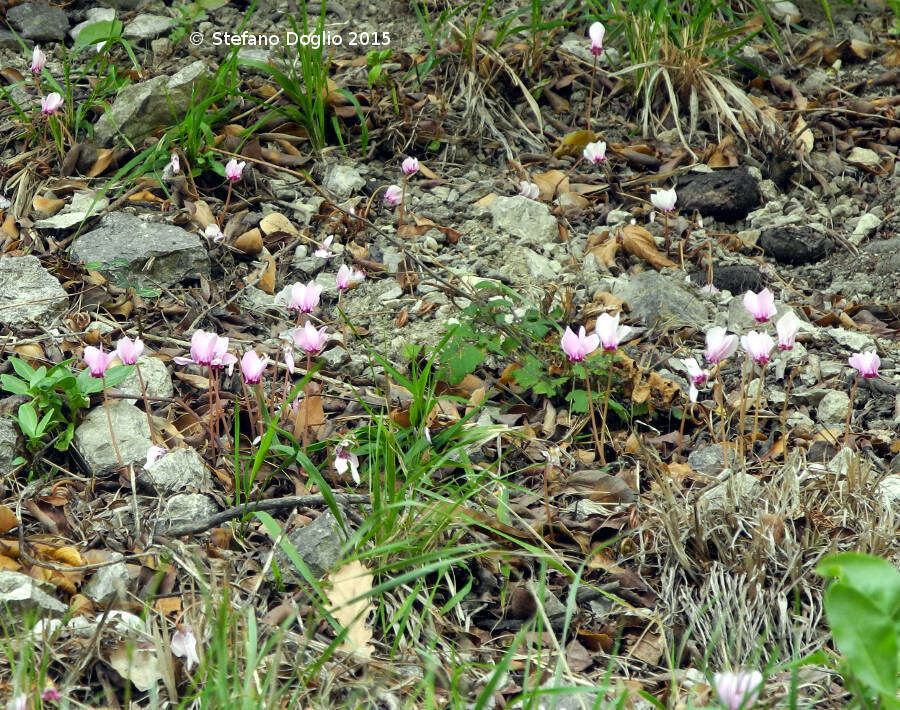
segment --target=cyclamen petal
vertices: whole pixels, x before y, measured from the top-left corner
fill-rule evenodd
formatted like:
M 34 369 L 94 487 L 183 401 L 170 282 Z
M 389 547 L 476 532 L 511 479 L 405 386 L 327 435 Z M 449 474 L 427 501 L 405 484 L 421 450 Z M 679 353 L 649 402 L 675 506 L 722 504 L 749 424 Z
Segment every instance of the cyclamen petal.
M 384 197 L 385 201 L 389 203 L 390 205 L 395 206 L 399 205 L 403 196 L 403 191 L 401 187 L 397 185 L 391 185 L 385 190 Z
M 621 342 L 625 339 L 632 329 L 627 326 L 619 326 L 620 313 L 614 316 L 604 313 L 598 317 L 595 329 L 604 350 L 611 351 L 616 350 Z
M 867 379 L 876 378 L 879 374 L 878 370 L 880 366 L 881 362 L 879 357 L 875 351 L 864 352 L 856 353 L 847 359 L 850 366 L 857 370 L 858 374 Z
M 774 295 L 769 289 L 765 288 L 758 294 L 749 290 L 744 294 L 743 301 L 745 308 L 754 318 L 758 322 L 766 322 L 776 315 L 777 311 L 774 302 Z
M 736 335 L 726 335 L 726 330 L 722 327 L 717 326 L 712 328 L 707 332 L 706 339 L 707 348 L 705 354 L 706 359 L 712 363 L 717 363 L 722 361 L 734 353 L 738 344 Z
M 605 26 L 600 22 L 595 22 L 590 25 L 588 33 L 591 40 L 591 53 L 596 56 L 599 56 L 603 51 L 603 41 L 605 34 Z
M 650 196 L 650 200 L 653 205 L 662 212 L 673 211 L 677 200 L 677 195 L 675 189 L 673 188 L 668 190 L 662 189 L 657 191 Z
M 599 347 L 600 343 L 599 335 L 594 334 L 587 337 L 585 327 L 581 326 L 577 335 L 570 327 L 567 327 L 561 339 L 561 347 L 565 353 L 572 362 L 581 362 Z
M 715 674 L 713 683 L 715 692 L 718 698 L 727 710 L 750 710 L 758 700 L 763 683 L 763 675 L 758 671 L 747 672 L 741 671 L 736 673 L 727 672 Z

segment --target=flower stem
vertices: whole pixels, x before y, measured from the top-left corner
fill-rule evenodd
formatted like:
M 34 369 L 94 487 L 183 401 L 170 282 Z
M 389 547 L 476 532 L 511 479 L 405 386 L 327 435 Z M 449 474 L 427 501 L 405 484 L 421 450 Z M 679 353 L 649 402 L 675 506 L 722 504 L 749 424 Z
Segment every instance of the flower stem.
M 147 395 L 145 383 L 142 376 L 141 369 L 137 361 L 135 361 L 135 366 L 141 388 L 142 396 L 144 400 L 145 410 L 152 443 L 156 443 L 157 437 L 155 436 L 150 413 L 150 404 Z
M 753 453 L 756 440 L 756 436 L 758 427 L 759 409 L 761 397 L 761 392 L 764 385 L 766 369 L 768 364 L 766 361 L 762 367 L 754 405 L 754 420 L 750 443 L 750 452 Z
M 229 206 L 233 185 L 233 181 L 228 179 L 228 189 L 225 203 L 222 211 L 219 216 L 218 225 L 221 230 L 221 228 L 226 214 Z
M 215 454 L 216 442 L 213 430 L 213 383 L 212 368 L 208 367 L 208 380 L 209 384 L 208 389 L 208 398 L 207 396 L 208 406 L 207 419 L 210 447 L 213 460 L 215 460 Z
M 591 132 L 591 125 L 592 103 L 597 61 L 597 56 L 596 53 L 593 57 L 593 61 L 590 85 L 589 88 L 589 96 L 587 104 L 587 131 Z
M 398 223 L 397 228 L 398 233 L 403 224 L 404 213 L 405 199 L 405 195 L 408 176 L 404 175 L 402 183 L 401 199 L 398 212 Z
M 250 421 L 251 433 L 251 438 L 254 440 L 258 436 L 256 422 L 249 392 L 243 377 L 241 377 L 241 385 L 247 408 L 249 423 Z
M 120 467 L 124 468 L 125 464 L 120 452 L 114 432 L 110 410 L 109 402 L 106 391 L 105 376 L 103 376 L 102 379 L 103 388 L 104 406 L 106 413 L 112 444 Z
M 608 369 L 605 395 L 604 400 L 604 405 L 601 417 L 601 430 L 600 434 L 601 440 L 600 459 L 602 465 L 606 466 L 605 454 L 603 448 L 607 428 L 606 423 L 607 418 L 611 384 L 612 368 L 613 360 L 611 357 Z
M 781 418 L 782 440 L 782 445 L 783 457 L 786 457 L 787 453 L 788 438 L 789 434 L 787 430 L 786 424 L 787 408 L 789 399 L 789 395 L 793 379 L 799 368 L 795 367 L 791 371 L 789 375 L 784 394 L 785 398 L 782 409 Z
M 856 376 L 850 391 L 849 400 L 850 400 L 847 411 L 845 423 L 845 432 L 844 441 L 845 445 L 849 443 L 851 419 L 854 400 L 860 377 Z

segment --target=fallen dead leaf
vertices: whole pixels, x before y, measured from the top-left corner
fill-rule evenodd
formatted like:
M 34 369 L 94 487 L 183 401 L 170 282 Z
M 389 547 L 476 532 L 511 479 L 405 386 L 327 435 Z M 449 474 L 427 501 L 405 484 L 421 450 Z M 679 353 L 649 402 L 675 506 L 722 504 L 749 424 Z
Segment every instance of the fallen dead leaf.
M 63 199 L 46 198 L 39 196 L 35 196 L 32 202 L 32 206 L 35 211 L 46 217 L 51 217 L 58 213 L 67 202 Z
M 627 224 L 622 227 L 622 245 L 624 249 L 634 255 L 647 261 L 658 270 L 664 268 L 678 266 L 658 250 L 651 234 L 643 226 Z
M 245 254 L 250 255 L 259 254 L 263 248 L 262 235 L 259 228 L 254 228 L 241 235 L 233 242 L 233 246 Z
M 260 221 L 259 228 L 266 236 L 279 232 L 283 232 L 295 237 L 299 237 L 299 232 L 295 226 L 283 215 L 279 213 L 270 213 Z
M 340 648 L 362 660 L 370 659 L 374 649 L 370 643 L 373 631 L 366 625 L 366 618 L 370 610 L 374 609 L 370 597 L 364 596 L 372 589 L 373 575 L 356 559 L 338 569 L 332 576 L 332 585 L 328 594 L 329 600 L 332 604 L 331 613 L 334 617 L 347 631 L 346 637 Z
M 581 129 L 568 134 L 563 138 L 560 145 L 554 150 L 553 157 L 558 158 L 566 155 L 571 156 L 579 156 L 587 144 L 595 141 L 598 137 L 591 131 Z
M 134 641 L 121 640 L 110 654 L 107 661 L 112 668 L 118 672 L 121 677 L 130 681 L 140 690 L 145 692 L 155 687 L 162 678 L 159 660 L 154 650 L 134 648 Z

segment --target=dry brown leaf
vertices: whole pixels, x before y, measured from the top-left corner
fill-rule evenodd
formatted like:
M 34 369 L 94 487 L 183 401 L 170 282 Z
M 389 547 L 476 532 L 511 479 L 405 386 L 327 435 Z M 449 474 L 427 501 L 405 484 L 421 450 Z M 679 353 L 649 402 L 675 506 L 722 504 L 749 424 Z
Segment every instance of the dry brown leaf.
M 257 287 L 269 295 L 273 295 L 275 290 L 276 268 L 275 258 L 264 247 L 260 255 L 264 270 L 261 277 L 257 283 Z
M 97 150 L 97 156 L 94 162 L 88 171 L 86 175 L 91 178 L 99 176 L 107 170 L 112 162 L 116 152 L 115 149 L 102 148 Z
M 332 607 L 330 612 L 341 625 L 348 630 L 346 637 L 340 648 L 362 660 L 369 659 L 374 649 L 370 643 L 373 631 L 366 625 L 366 618 L 373 607 L 370 597 L 364 596 L 372 589 L 373 575 L 359 561 L 355 560 L 344 565 L 333 574 L 331 579 L 332 585 L 328 595 Z
M 812 132 L 808 127 L 802 116 L 798 114 L 792 129 L 792 136 L 795 143 L 801 151 L 803 153 L 808 155 L 812 150 L 814 146 L 814 137 Z
M 67 202 L 63 199 L 46 198 L 39 196 L 35 196 L 32 202 L 32 206 L 34 210 L 43 216 L 50 217 L 58 213 Z
M 293 419 L 293 431 L 296 438 L 300 439 L 305 431 L 311 430 L 317 441 L 325 426 L 325 415 L 323 407 L 322 397 L 318 394 L 319 388 L 314 382 L 306 386 L 309 391 L 300 401 Z
M 209 388 L 209 381 L 207 377 L 178 371 L 175 371 L 174 374 L 177 378 L 187 383 L 200 390 L 205 390 Z
M 652 236 L 643 226 L 630 224 L 622 227 L 622 245 L 624 249 L 634 255 L 647 261 L 658 270 L 663 268 L 678 266 L 659 251 Z
M 121 677 L 130 681 L 140 690 L 145 692 L 156 686 L 162 678 L 159 659 L 154 650 L 136 648 L 133 641 L 122 640 L 112 651 L 106 661 Z
M 250 255 L 254 255 L 260 253 L 263 248 L 262 234 L 258 228 L 254 228 L 239 236 L 233 243 L 234 247 L 245 254 Z
M 492 192 L 493 193 L 489 193 L 476 201 L 474 205 L 481 208 L 487 208 L 490 204 L 498 195 Z
M 202 232 L 206 227 L 217 222 L 208 204 L 201 200 L 196 202 L 185 201 L 185 207 L 191 215 L 191 220 L 200 227 Z
M 900 66 L 900 46 L 894 46 L 893 48 L 882 56 L 881 61 L 884 66 L 891 68 Z
M 13 238 L 18 238 L 19 234 L 18 226 L 16 224 L 15 220 L 11 215 L 7 215 L 3 222 L 2 228 L 4 233 Z
M 20 569 L 21 567 L 20 563 L 15 559 L 12 558 L 5 555 L 0 554 L 0 570 L 7 570 L 16 571 Z
M 539 174 L 533 175 L 532 180 L 540 189 L 540 198 L 545 201 L 549 201 L 553 200 L 557 193 L 561 194 L 569 191 L 569 183 L 565 173 L 559 170 L 552 170 Z
M 149 190 L 145 189 L 128 196 L 128 200 L 132 202 L 155 202 L 159 203 L 163 202 L 163 199 L 159 197 Z

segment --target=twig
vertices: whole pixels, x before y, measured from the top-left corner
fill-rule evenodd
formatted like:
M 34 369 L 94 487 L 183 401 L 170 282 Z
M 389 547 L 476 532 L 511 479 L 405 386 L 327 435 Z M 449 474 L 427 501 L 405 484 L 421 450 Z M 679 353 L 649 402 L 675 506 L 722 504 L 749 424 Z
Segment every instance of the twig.
M 261 501 L 230 508 L 204 519 L 171 526 L 156 536 L 177 537 L 199 533 L 246 514 L 258 511 L 275 511 L 305 506 L 319 506 L 327 504 L 324 495 L 293 496 Z M 370 501 L 370 496 L 365 494 L 334 494 L 334 498 L 338 503 L 347 504 L 358 504 Z

